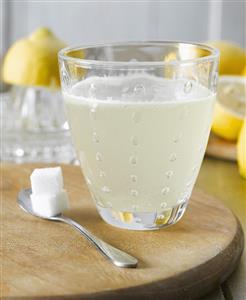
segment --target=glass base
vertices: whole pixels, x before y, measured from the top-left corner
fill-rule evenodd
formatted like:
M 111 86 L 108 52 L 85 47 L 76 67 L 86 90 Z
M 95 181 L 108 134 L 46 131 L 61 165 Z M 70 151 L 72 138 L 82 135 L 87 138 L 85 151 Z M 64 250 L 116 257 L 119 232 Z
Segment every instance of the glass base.
M 128 212 L 116 211 L 110 208 L 101 207 L 96 205 L 99 212 L 104 221 L 113 226 L 125 229 L 132 230 L 155 230 L 172 225 L 179 221 L 183 215 L 186 209 L 187 203 L 188 202 L 184 202 L 174 207 L 160 212 L 149 212 L 145 213 L 139 212 Z

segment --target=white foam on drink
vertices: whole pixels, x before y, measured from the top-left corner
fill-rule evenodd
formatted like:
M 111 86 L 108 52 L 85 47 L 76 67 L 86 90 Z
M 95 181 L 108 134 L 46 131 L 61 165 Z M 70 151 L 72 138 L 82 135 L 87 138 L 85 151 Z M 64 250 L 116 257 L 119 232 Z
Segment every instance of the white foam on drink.
M 81 97 L 88 101 L 98 101 L 110 103 L 120 102 L 135 103 L 152 103 L 184 101 L 190 101 L 194 99 L 198 100 L 205 97 L 211 96 L 211 92 L 206 88 L 193 81 L 188 81 L 184 79 L 166 79 L 146 74 L 133 74 L 128 76 L 94 77 L 96 76 L 89 77 L 82 81 L 74 85 L 68 93 L 69 95 L 73 95 L 75 100 L 77 96 L 81 102 Z

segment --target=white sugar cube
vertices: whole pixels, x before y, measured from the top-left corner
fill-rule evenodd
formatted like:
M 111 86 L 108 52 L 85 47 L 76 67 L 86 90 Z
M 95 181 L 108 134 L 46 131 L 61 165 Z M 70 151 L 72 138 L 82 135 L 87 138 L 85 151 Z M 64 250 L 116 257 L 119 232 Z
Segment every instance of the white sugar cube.
M 61 213 L 65 210 L 69 208 L 69 202 L 67 193 L 65 190 L 61 190 L 59 193 L 53 194 L 31 194 L 31 199 L 33 211 L 39 215 L 45 217 L 49 217 L 54 216 Z
M 55 194 L 60 192 L 63 188 L 63 179 L 61 167 L 55 167 L 51 168 L 47 168 L 35 169 L 32 173 L 30 177 L 31 181 L 32 193 L 37 195 L 44 194 Z

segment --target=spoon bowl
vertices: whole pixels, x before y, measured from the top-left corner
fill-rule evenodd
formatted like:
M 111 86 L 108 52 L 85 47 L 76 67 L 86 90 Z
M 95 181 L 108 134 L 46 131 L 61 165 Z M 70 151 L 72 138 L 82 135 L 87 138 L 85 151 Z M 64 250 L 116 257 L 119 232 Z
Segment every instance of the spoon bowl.
M 37 217 L 48 220 L 57 221 L 61 221 L 57 218 L 63 217 L 61 213 L 57 215 L 49 217 L 45 216 L 43 216 L 35 212 L 34 211 L 32 205 L 31 199 L 32 189 L 30 188 L 26 188 L 28 189 L 23 189 L 19 192 L 18 196 L 17 201 L 19 205 L 25 212 Z
M 85 237 L 107 258 L 117 267 L 130 268 L 136 268 L 137 266 L 138 260 L 134 257 L 112 246 L 98 238 L 85 228 L 73 220 L 65 216 L 61 213 L 51 217 L 43 216 L 34 212 L 32 205 L 31 198 L 30 196 L 33 191 L 29 188 L 23 189 L 19 192 L 17 199 L 18 204 L 25 212 L 30 214 L 33 216 L 48 220 L 54 221 L 58 221 L 63 222 L 70 225 L 78 231 Z

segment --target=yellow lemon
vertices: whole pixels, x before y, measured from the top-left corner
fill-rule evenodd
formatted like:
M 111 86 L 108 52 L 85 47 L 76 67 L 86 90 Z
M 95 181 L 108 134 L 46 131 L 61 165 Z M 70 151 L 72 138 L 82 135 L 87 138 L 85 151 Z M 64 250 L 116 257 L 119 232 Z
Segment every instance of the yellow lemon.
M 241 74 L 243 69 L 244 69 L 246 62 L 246 53 L 245 49 L 243 49 L 238 45 L 234 43 L 226 41 L 208 41 L 207 44 L 212 46 L 220 50 L 220 59 L 219 74 L 222 75 L 233 75 L 233 74 L 237 75 Z
M 246 64 L 242 72 L 242 76 L 246 76 Z
M 242 76 L 221 76 L 219 80 L 217 96 L 217 100 L 215 106 L 214 116 L 212 126 L 212 131 L 219 136 L 228 140 L 237 140 L 240 130 L 242 126 L 244 117 L 246 114 L 246 78 Z
M 240 175 L 246 179 L 246 119 L 245 117 L 244 122 L 242 128 L 239 135 L 237 146 L 237 158 L 239 169 Z
M 12 45 L 5 56 L 3 67 L 3 80 L 8 83 L 12 84 L 28 86 L 35 86 L 58 87 L 60 83 L 59 76 L 57 53 L 61 48 L 65 47 L 65 44 L 60 40 L 47 28 L 39 28 L 30 35 L 29 37 L 19 40 Z

